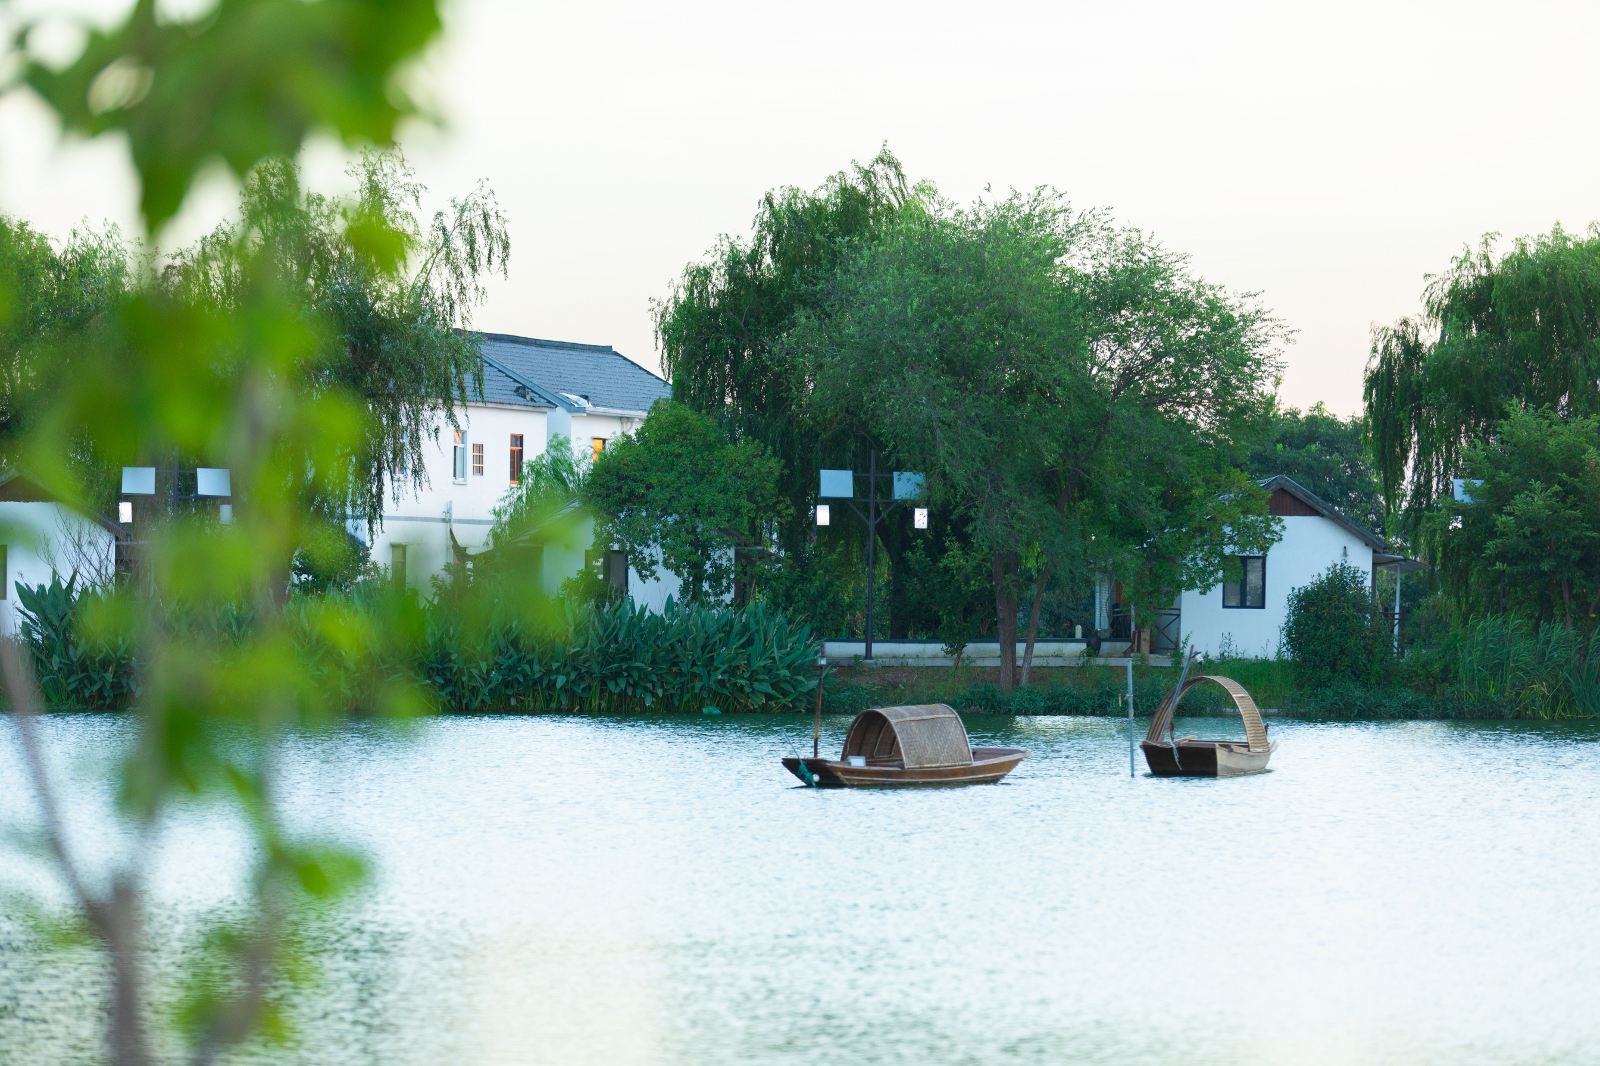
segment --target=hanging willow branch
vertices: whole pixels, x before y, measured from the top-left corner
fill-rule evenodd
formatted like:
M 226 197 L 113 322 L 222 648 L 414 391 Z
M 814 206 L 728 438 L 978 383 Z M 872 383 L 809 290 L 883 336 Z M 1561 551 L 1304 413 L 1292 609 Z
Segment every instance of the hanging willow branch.
M 1565 418 L 1600 412 L 1600 227 L 1575 237 L 1557 226 L 1547 235 L 1518 239 L 1504 255 L 1496 256 L 1496 235 L 1488 235 L 1474 248 L 1466 248 L 1443 273 L 1430 279 L 1423 296 L 1424 314 L 1375 330 L 1365 380 L 1367 442 L 1378 471 L 1387 510 L 1400 514 L 1405 531 L 1414 535 L 1431 503 L 1447 494 L 1451 478 L 1461 475 L 1462 456 L 1469 446 L 1489 440 L 1509 409 L 1548 408 Z

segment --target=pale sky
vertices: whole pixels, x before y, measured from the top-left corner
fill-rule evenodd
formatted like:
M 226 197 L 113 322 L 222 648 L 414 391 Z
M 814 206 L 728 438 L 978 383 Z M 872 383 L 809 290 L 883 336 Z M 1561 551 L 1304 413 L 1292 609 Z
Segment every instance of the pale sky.
M 1182 0 L 1080 3 L 697 2 L 518 3 L 507 0 L 456 0 L 447 7 L 447 40 L 427 62 L 422 84 L 447 125 L 408 131 L 403 146 L 437 200 L 488 179 L 511 221 L 511 276 L 495 284 L 474 325 L 488 330 L 610 345 L 657 370 L 649 303 L 722 232 L 746 233 L 762 192 L 784 183 L 808 187 L 887 141 L 914 179 L 932 179 L 948 197 L 967 201 L 984 190 L 1056 185 L 1081 206 L 1103 206 L 1190 256 L 1201 276 L 1261 297 L 1295 331 L 1281 392 L 1285 402 L 1357 412 L 1371 326 L 1416 311 L 1425 276 L 1486 231 L 1518 235 L 1600 220 L 1600 91 L 1591 66 L 1600 35 L 1600 4 L 1590 0 L 1346 0 L 1340 4 Z M 35 102 L 19 96 L 0 103 L 0 208 L 59 236 L 81 221 L 112 220 L 137 233 L 129 172 L 116 143 L 61 145 Z M 232 206 L 234 192 L 218 178 L 192 198 L 173 239 L 200 233 Z M 338 187 L 338 154 L 324 146 L 309 151 L 306 166 L 318 188 Z M 116 12 L 114 0 L 22 5 Z

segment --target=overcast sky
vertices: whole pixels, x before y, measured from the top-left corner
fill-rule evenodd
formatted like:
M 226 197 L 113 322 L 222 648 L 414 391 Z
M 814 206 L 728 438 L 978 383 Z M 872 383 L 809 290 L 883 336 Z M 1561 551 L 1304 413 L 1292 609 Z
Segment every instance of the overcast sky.
M 602 4 L 459 0 L 447 6 L 447 37 L 420 75 L 446 127 L 409 130 L 403 146 L 437 199 L 489 180 L 511 220 L 512 266 L 475 319 L 481 329 L 611 345 L 656 370 L 649 303 L 722 232 L 746 233 L 763 190 L 788 183 L 808 187 L 887 142 L 912 175 L 963 201 L 992 188 L 1059 186 L 1080 206 L 1103 206 L 1190 256 L 1200 275 L 1239 290 L 1254 290 L 1295 331 L 1281 393 L 1287 403 L 1358 412 L 1370 327 L 1415 310 L 1424 278 L 1479 235 L 1583 227 L 1600 217 L 1600 92 L 1590 62 L 1600 38 L 1600 4 L 1590 0 L 1345 0 L 1341 4 L 1184 0 L 961 4 L 818 0 L 807 3 L 618 1 Z M 0 207 L 58 235 L 82 221 L 112 220 L 135 232 L 132 185 L 118 144 L 62 144 L 32 99 L 0 101 Z M 215 179 L 191 199 L 173 239 L 200 232 L 233 206 L 233 190 Z M 338 186 L 338 154 L 323 146 L 308 152 L 307 168 L 322 187 Z M 110 0 L 76 0 L 69 6 L 105 13 L 127 6 Z

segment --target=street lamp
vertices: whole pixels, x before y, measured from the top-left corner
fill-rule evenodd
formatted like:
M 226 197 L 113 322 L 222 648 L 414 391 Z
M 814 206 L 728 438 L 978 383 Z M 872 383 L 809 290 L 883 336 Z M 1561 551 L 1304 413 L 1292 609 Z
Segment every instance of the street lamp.
M 822 469 L 819 478 L 819 497 L 843 500 L 863 520 L 867 528 L 867 568 L 866 609 L 863 662 L 873 662 L 873 640 L 876 530 L 881 520 L 896 506 L 907 501 L 922 499 L 925 494 L 926 476 L 918 472 L 899 471 L 878 473 L 876 450 L 869 452 L 869 469 L 866 475 L 867 491 L 865 499 L 856 498 L 854 485 L 856 473 L 845 469 Z M 914 507 L 913 526 L 917 529 L 928 529 L 928 507 Z M 830 505 L 819 503 L 816 508 L 817 526 L 830 525 Z M 879 482 L 886 477 L 890 482 L 890 500 L 880 509 Z M 866 504 L 865 514 L 855 505 L 859 502 Z

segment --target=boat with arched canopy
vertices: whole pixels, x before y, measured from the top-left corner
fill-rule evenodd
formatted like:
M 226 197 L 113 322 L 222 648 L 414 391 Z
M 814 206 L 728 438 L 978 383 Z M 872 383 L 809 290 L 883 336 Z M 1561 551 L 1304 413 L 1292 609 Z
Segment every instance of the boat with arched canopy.
M 788 757 L 782 760 L 785 767 L 808 785 L 823 787 L 887 787 L 953 785 L 997 782 L 1007 775 L 1028 753 L 1023 749 L 1004 747 L 972 747 L 961 717 L 946 704 L 877 707 L 863 712 L 851 723 L 840 759 Z
M 1232 679 L 1215 675 L 1187 676 L 1187 663 L 1178 684 L 1157 709 L 1146 737 L 1141 746 L 1152 774 L 1160 776 L 1232 777 L 1265 771 L 1277 743 L 1268 739 L 1266 725 L 1254 700 L 1244 688 Z M 1229 696 L 1245 725 L 1244 741 L 1176 737 L 1175 721 L 1176 710 L 1184 695 L 1197 686 L 1208 683 L 1220 686 Z

